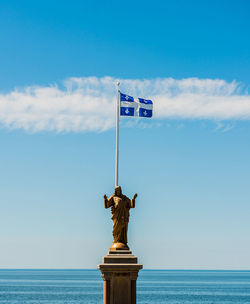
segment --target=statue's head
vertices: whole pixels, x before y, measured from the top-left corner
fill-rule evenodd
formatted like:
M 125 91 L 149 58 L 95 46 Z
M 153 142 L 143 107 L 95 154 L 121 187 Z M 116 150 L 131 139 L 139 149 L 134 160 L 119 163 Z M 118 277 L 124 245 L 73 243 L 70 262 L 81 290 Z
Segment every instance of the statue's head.
M 120 196 L 122 194 L 122 190 L 120 186 L 116 186 L 115 189 L 115 195 Z

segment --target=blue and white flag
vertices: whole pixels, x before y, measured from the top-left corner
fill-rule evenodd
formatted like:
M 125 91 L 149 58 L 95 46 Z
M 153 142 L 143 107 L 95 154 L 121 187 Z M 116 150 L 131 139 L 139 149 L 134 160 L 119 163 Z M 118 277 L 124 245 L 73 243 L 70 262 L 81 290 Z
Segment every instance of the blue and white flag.
M 152 117 L 153 105 L 152 101 L 147 99 L 137 98 L 132 97 L 128 95 L 121 93 L 120 94 L 120 115 L 123 116 L 130 116 L 143 117 L 150 118 Z

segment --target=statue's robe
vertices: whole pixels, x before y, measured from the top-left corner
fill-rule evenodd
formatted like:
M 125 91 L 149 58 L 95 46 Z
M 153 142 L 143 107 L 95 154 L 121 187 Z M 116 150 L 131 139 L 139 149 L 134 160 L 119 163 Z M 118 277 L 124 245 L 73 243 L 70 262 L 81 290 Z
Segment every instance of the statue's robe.
M 113 223 L 113 242 L 115 243 L 120 242 L 122 243 L 127 244 L 127 233 L 129 218 L 129 209 L 134 206 L 132 206 L 131 201 L 128 197 L 124 195 L 118 196 L 113 195 L 108 201 L 108 205 L 111 206 L 112 217 Z

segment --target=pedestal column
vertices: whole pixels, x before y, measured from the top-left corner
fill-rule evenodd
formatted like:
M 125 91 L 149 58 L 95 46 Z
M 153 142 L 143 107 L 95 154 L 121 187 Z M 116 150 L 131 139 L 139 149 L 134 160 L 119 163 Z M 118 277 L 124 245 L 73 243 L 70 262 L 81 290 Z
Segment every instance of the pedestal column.
M 137 263 L 137 257 L 133 255 L 130 250 L 118 250 L 114 251 L 109 251 L 107 256 L 103 257 L 102 264 L 98 265 L 98 269 L 100 269 L 104 281 L 103 288 L 103 304 L 136 304 L 136 282 L 138 275 L 139 270 L 142 269 L 142 265 Z

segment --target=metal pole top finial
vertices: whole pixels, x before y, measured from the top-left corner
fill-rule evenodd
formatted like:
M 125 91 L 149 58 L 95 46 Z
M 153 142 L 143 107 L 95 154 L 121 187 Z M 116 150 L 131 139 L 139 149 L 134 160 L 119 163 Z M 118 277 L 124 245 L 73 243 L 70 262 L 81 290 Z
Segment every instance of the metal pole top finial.
M 117 80 L 116 85 L 119 86 L 120 84 L 119 80 L 118 82 Z

